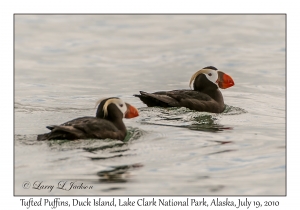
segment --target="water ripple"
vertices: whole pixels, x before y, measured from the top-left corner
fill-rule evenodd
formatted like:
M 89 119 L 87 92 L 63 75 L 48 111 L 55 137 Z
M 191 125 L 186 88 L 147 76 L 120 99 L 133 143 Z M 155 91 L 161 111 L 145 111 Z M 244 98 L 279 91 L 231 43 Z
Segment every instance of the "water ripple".
M 217 131 L 229 130 L 233 129 L 232 127 L 218 124 L 219 119 L 228 115 L 239 115 L 248 112 L 243 109 L 238 107 L 230 106 L 226 105 L 226 107 L 223 113 L 219 114 L 203 112 L 194 111 L 184 107 L 176 108 L 178 107 L 165 108 L 155 107 L 151 107 L 139 108 L 140 114 L 141 115 L 140 120 L 140 124 L 156 125 L 178 127 L 187 128 L 191 130 L 206 131 L 214 132 Z

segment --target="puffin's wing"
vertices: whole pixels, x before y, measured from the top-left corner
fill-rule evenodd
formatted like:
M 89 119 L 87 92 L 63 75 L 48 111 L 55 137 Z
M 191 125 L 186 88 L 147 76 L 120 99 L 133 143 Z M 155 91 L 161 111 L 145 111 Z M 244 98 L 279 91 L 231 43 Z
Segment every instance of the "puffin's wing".
M 179 105 L 178 101 L 173 98 L 169 96 L 168 96 L 166 91 L 157 92 L 153 93 L 149 93 L 141 91 L 140 92 L 141 95 L 134 95 L 135 97 L 139 97 L 141 101 L 143 101 L 147 106 L 151 107 L 155 106 L 168 107 L 175 107 L 179 106 Z
M 172 90 L 174 91 L 170 91 L 166 92 L 166 95 L 170 97 L 176 99 L 174 100 L 180 101 L 184 99 L 194 99 L 198 101 L 211 101 L 212 99 L 211 97 L 204 93 L 192 90 Z
M 167 107 L 184 107 L 188 108 L 192 110 L 209 112 L 220 113 L 225 109 L 222 107 L 214 100 L 208 95 L 204 93 L 192 90 L 174 90 L 172 91 L 163 91 L 152 93 L 147 93 L 140 90 L 141 95 L 133 95 L 140 98 L 146 105 L 150 107 L 154 106 Z
M 221 110 L 218 103 L 206 94 L 200 92 L 194 91 L 179 92 L 173 91 L 171 91 L 167 93 L 168 96 L 173 98 L 173 99 L 177 100 L 181 107 L 185 107 L 190 109 L 193 110 L 199 111 L 214 112 L 221 112 L 224 110 Z
M 100 139 L 110 138 L 113 139 L 118 139 L 122 140 L 124 137 L 120 131 L 116 128 L 112 122 L 105 120 L 93 117 L 81 117 L 83 118 L 78 118 L 59 125 L 48 126 L 51 131 L 50 133 L 46 133 L 44 134 L 38 135 L 37 140 L 61 140 L 68 139 L 66 140 L 85 139 L 93 138 Z
M 73 125 L 79 123 L 85 123 L 91 120 L 94 117 L 79 117 L 81 118 L 77 118 L 64 123 L 59 126 L 63 126 L 68 125 L 68 126 Z M 48 128 L 46 129 L 52 130 L 59 125 L 49 125 L 45 127 Z
M 45 127 L 52 131 L 49 133 L 41 134 L 37 136 L 37 140 L 49 140 L 66 139 L 71 140 L 83 138 L 86 138 L 89 133 L 81 126 L 80 125 L 88 124 L 89 122 L 93 120 L 93 117 L 80 117 L 64 123 L 60 125 L 50 125 Z
M 85 132 L 81 131 L 83 130 L 78 129 L 73 126 L 54 126 L 50 133 L 44 134 L 38 136 L 38 140 L 52 140 L 61 139 L 61 140 L 65 139 L 69 140 L 80 139 L 85 137 Z

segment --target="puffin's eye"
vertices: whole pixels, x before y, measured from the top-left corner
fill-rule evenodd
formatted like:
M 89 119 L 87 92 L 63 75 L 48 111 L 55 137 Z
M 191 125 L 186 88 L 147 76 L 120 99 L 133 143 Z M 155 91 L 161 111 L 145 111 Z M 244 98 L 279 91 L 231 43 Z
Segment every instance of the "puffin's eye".
M 123 104 L 119 104 L 121 108 L 122 106 L 123 108 Z
M 212 76 L 212 74 L 210 73 L 207 74 L 210 76 Z

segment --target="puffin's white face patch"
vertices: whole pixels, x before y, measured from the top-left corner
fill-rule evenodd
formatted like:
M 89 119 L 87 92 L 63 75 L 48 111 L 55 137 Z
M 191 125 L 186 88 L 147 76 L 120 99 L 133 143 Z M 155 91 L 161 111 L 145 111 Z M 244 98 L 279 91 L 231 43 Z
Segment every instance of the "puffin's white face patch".
M 218 80 L 218 72 L 216 70 L 208 69 L 202 69 L 193 74 L 190 80 L 190 81 L 189 85 L 191 89 L 191 86 L 195 79 L 199 74 L 204 74 L 207 78 L 209 80 L 213 83 L 216 83 L 214 84 L 219 85 L 215 82 Z
M 218 79 L 218 74 L 216 70 L 214 70 L 206 69 L 209 70 L 206 74 L 205 72 L 205 76 L 213 83 L 216 83 Z
M 125 102 L 120 99 L 117 99 L 111 103 L 115 103 L 116 105 L 120 110 L 123 114 L 123 116 L 124 118 L 127 111 L 127 107 L 125 103 Z

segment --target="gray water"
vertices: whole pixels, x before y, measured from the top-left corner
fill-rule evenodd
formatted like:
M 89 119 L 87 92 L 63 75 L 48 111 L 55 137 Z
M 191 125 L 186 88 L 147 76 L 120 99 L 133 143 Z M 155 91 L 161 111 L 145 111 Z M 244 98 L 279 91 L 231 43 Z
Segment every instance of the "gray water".
M 16 195 L 286 195 L 286 174 L 285 67 L 285 15 L 15 15 L 15 110 L 14 175 Z M 58 124 L 82 116 L 93 116 L 95 112 L 95 103 L 99 98 L 116 96 L 133 105 L 139 109 L 140 117 L 124 120 L 129 132 L 125 142 L 114 140 L 36 141 L 36 135 L 47 132 L 46 125 Z M 225 113 L 217 114 L 196 112 L 185 108 L 147 108 L 139 99 L 131 96 L 141 90 L 151 92 L 162 90 L 187 89 L 189 80 L 193 73 L 210 64 L 232 76 L 235 82 L 235 86 L 222 91 L 226 105 Z M 92 189 L 78 189 L 64 190 L 56 188 L 64 182 L 68 187 L 72 181 L 76 185 L 91 186 Z M 40 182 L 43 187 L 54 185 L 54 189 L 34 189 Z

